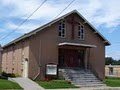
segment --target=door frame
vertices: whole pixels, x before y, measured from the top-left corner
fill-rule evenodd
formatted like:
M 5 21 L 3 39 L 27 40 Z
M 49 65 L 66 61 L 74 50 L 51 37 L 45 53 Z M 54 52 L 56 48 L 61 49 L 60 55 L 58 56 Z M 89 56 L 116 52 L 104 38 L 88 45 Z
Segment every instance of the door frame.
M 28 78 L 28 59 L 26 58 L 24 59 L 23 72 L 23 76 L 24 78 Z

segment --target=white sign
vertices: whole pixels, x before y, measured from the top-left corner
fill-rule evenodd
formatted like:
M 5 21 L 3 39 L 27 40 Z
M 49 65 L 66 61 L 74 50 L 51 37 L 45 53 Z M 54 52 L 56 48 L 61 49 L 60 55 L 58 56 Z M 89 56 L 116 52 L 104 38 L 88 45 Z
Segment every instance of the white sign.
M 57 65 L 47 65 L 46 68 L 46 74 L 49 75 L 57 75 Z

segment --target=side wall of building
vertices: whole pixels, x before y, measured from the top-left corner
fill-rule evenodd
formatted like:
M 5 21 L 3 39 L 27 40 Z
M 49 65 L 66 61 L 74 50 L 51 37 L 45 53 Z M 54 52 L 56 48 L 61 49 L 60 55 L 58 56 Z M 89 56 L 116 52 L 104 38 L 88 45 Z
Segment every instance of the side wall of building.
M 29 61 L 29 41 L 25 40 L 27 41 L 22 41 L 8 47 L 4 48 L 3 52 L 2 53 L 2 71 L 9 73 L 13 73 L 18 74 L 22 76 L 23 72 L 23 68 L 24 64 L 23 61 L 24 63 L 24 58 L 28 58 Z
M 0 50 L 0 72 L 2 69 L 1 65 L 2 63 L 2 55 L 1 54 L 2 50 Z
M 76 14 L 73 14 L 65 18 L 62 19 L 65 20 L 66 24 L 66 33 L 64 38 L 62 38 L 58 37 L 58 30 L 59 22 L 54 23 L 56 24 L 51 25 L 43 30 L 37 33 L 35 33 L 27 39 L 19 42 L 14 45 L 4 48 L 4 50 L 2 54 L 2 71 L 4 71 L 8 73 L 19 73 L 21 76 L 24 68 L 23 67 L 24 64 L 22 62 L 24 58 L 27 58 L 28 60 L 29 65 L 28 72 L 28 77 L 34 79 L 37 77 L 37 79 L 40 79 L 45 78 L 46 68 L 46 64 L 52 63 L 57 64 L 58 64 L 58 48 L 59 50 L 58 44 L 64 42 L 69 42 L 83 44 L 88 44 L 95 45 L 98 47 L 89 49 L 91 51 L 88 51 L 88 67 L 92 67 L 92 68 L 95 74 L 96 72 L 98 76 L 102 81 L 104 79 L 105 67 L 105 45 L 102 38 L 86 23 L 84 23 L 85 21 Z M 79 22 L 84 26 L 85 32 L 85 36 L 84 40 L 79 40 L 78 37 L 78 25 L 75 25 L 74 33 L 74 37 L 75 38 L 71 39 L 72 31 L 71 23 L 67 22 L 70 21 L 73 16 L 75 17 L 75 21 Z M 24 44 L 24 57 L 23 54 L 23 42 Z
M 113 65 L 112 67 L 106 66 L 105 69 L 105 75 L 107 76 L 120 77 L 120 66 L 118 65 Z M 114 70 L 112 71 L 112 73 L 110 69 Z
M 31 37 L 30 38 L 30 65 L 29 69 L 32 71 L 29 72 L 30 78 L 34 78 L 33 79 L 40 73 L 40 75 L 36 78 L 39 79 L 45 78 L 46 64 L 52 63 L 57 64 L 58 64 L 58 47 L 56 41 L 57 43 L 57 37 L 58 37 L 56 33 L 57 33 L 56 24 L 53 25 L 49 27 L 44 30 L 43 30 Z

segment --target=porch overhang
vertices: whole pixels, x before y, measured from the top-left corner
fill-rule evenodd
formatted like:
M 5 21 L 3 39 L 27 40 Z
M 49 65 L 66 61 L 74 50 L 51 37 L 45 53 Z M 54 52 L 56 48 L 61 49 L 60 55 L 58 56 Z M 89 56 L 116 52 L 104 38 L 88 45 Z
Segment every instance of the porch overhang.
M 79 47 L 92 48 L 96 48 L 98 46 L 94 45 L 86 44 L 74 43 L 66 42 L 62 42 L 64 43 L 59 43 L 58 46 L 75 46 Z

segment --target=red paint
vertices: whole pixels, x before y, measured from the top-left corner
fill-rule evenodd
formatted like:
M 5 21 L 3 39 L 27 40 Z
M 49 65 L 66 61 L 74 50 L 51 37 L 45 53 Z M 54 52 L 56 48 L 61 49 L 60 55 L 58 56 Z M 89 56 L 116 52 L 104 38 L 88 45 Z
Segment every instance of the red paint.
M 78 51 L 76 50 L 69 49 L 65 49 L 64 53 L 65 65 L 68 67 L 77 67 L 78 65 Z

